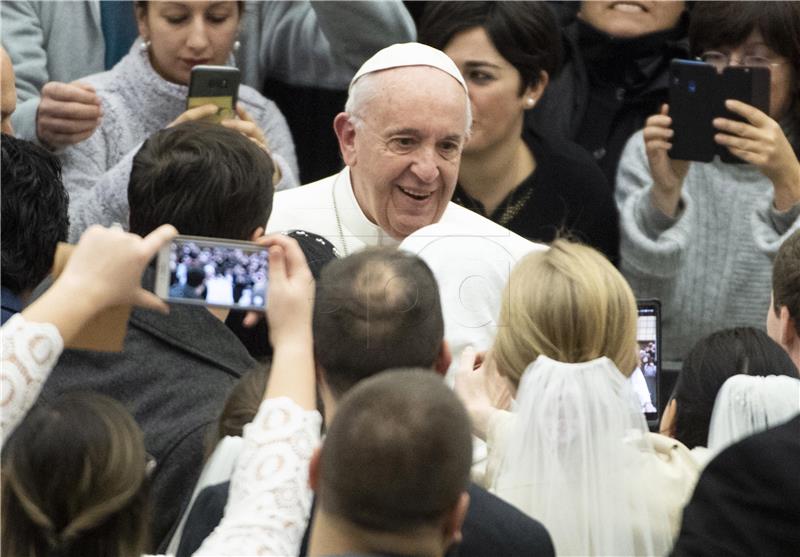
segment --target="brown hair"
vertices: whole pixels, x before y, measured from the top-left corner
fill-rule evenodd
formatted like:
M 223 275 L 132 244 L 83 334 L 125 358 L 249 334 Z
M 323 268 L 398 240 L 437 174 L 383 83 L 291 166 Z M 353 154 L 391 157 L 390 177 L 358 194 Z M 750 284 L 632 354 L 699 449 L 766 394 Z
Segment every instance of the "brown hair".
M 560 239 L 552 243 L 548 250 L 530 254 L 520 261 L 512 272 L 504 293 L 498 328 L 493 351 L 498 370 L 516 387 L 525 369 L 540 355 L 568 363 L 584 362 L 603 356 L 609 357 L 623 374 L 630 375 L 638 363 L 636 344 L 637 309 L 633 293 L 624 278 L 602 254 L 587 246 Z
M 470 420 L 462 404 L 439 376 L 426 369 L 389 370 L 361 381 L 342 398 L 323 445 L 321 454 L 318 493 L 320 503 L 326 512 L 367 530 L 381 532 L 411 533 L 420 527 L 433 525 L 455 507 L 468 484 L 472 457 Z
M 783 242 L 778 251 L 773 266 L 772 279 L 773 301 L 773 309 L 777 315 L 781 307 L 785 306 L 794 322 L 796 331 L 800 334 L 800 229 Z
M 94 393 L 65 394 L 51 404 L 42 404 L 34 408 L 11 437 L 4 450 L 2 476 L 2 554 L 35 557 L 57 554 L 64 557 L 121 556 L 139 557 L 149 543 L 148 520 L 148 485 L 146 479 L 146 454 L 141 430 L 119 401 Z

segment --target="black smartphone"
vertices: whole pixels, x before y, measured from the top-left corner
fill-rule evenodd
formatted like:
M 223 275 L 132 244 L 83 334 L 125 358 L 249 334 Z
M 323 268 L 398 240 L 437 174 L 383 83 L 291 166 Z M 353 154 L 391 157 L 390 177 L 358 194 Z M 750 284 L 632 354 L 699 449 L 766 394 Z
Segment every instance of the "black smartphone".
M 672 60 L 670 67 L 670 86 L 669 93 L 670 115 L 674 132 L 669 156 L 674 159 L 710 162 L 716 156 L 729 163 L 743 163 L 741 159 L 714 141 L 714 135 L 719 132 L 713 125 L 713 119 L 719 117 L 742 121 L 745 119 L 725 108 L 725 99 L 737 99 L 767 113 L 769 108 L 770 73 L 768 68 L 738 66 L 725 68 L 720 74 L 714 66 L 703 62 L 688 60 Z
M 235 117 L 235 109 L 238 98 L 238 92 L 240 80 L 240 72 L 238 68 L 226 66 L 199 65 L 192 68 L 187 101 L 187 109 L 208 104 L 218 105 L 218 112 L 209 119 L 216 122 Z
M 765 113 L 769 113 L 770 81 L 770 69 L 761 67 L 730 66 L 725 68 L 722 75 L 722 86 L 719 97 L 720 106 L 718 115 L 724 118 L 740 121 L 747 121 L 744 117 L 730 111 L 724 105 L 726 99 L 733 99 L 742 101 L 760 110 Z M 718 153 L 722 161 L 730 163 L 745 163 L 742 159 L 731 153 L 725 146 L 717 145 Z
M 672 121 L 673 137 L 669 156 L 674 159 L 711 162 L 717 153 L 712 121 L 719 108 L 717 86 L 717 70 L 710 64 L 686 60 L 672 60 L 670 67 L 669 112 Z
M 159 251 L 156 263 L 155 293 L 165 301 L 246 310 L 264 311 L 268 282 L 268 252 L 266 247 L 254 243 L 189 236 L 178 236 Z
M 657 299 L 637 300 L 638 315 L 637 324 L 637 340 L 639 352 L 639 365 L 630 378 L 639 401 L 643 413 L 650 426 L 658 422 L 659 394 L 659 377 L 661 373 L 661 305 Z

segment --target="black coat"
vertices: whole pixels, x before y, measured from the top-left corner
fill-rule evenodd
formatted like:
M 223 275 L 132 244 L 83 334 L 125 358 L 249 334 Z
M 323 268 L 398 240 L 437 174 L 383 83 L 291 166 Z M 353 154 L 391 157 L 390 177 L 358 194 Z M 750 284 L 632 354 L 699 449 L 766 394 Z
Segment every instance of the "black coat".
M 478 486 L 471 484 L 468 490 L 471 502 L 462 528 L 463 538 L 462 543 L 448 551 L 447 557 L 514 557 L 555 556 L 555 551 L 550 536 L 543 526 L 514 507 Z M 221 521 L 228 495 L 229 482 L 206 487 L 198 495 L 188 516 L 176 557 L 187 557 L 193 554 Z M 301 557 L 306 555 L 310 527 L 306 532 L 300 552 Z
M 710 462 L 701 475 L 690 502 L 684 510 L 682 526 L 672 556 L 754 556 L 781 556 L 800 555 L 800 415 L 787 423 L 747 438 L 729 447 Z

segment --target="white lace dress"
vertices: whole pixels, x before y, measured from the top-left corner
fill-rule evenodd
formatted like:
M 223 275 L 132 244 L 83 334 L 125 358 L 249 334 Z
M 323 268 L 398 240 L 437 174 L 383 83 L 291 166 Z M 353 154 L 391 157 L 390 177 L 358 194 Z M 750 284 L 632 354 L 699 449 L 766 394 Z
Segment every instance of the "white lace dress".
M 318 411 L 306 411 L 287 397 L 264 400 L 254 420 L 243 429 L 243 445 L 231 481 L 229 501 L 222 522 L 205 541 L 196 555 L 297 555 L 309 517 L 312 495 L 308 482 L 308 467 L 312 453 L 319 443 L 322 418 Z M 63 350 L 63 342 L 57 328 L 50 324 L 28 322 L 18 313 L 2 326 L 2 363 L 0 367 L 0 407 L 2 411 L 2 438 L 3 442 L 24 417 L 36 400 L 43 384 Z
M 14 429 L 23 419 L 38 397 L 44 382 L 55 365 L 63 349 L 63 341 L 57 328 L 53 324 L 27 322 L 21 314 L 15 314 L 2 327 L 2 362 L 0 366 L 0 412 L 2 428 L 2 436 L 0 443 L 2 445 Z

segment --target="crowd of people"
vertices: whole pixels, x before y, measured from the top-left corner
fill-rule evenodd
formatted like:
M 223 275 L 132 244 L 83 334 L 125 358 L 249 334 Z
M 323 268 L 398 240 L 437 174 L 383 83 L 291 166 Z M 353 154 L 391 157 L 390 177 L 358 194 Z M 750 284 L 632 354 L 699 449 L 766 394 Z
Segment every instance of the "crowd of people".
M 576 555 L 790 555 L 800 542 L 800 2 L 399 2 L 45 2 L 8 0 L 1 4 L 2 197 L 1 552 L 10 555 L 78 557 L 165 555 L 395 556 Z M 769 69 L 769 110 L 727 99 L 728 116 L 713 119 L 714 141 L 742 162 L 693 162 L 671 159 L 670 62 L 690 57 L 721 70 L 729 64 Z M 186 106 L 190 72 L 200 64 L 237 65 L 243 74 L 234 113 L 215 124 L 215 105 Z M 321 89 L 347 99 L 320 130 L 295 109 Z M 299 185 L 320 168 L 313 155 L 317 138 L 321 149 L 335 143 L 344 166 L 327 177 Z M 156 295 L 156 255 L 170 244 L 168 296 L 197 303 L 169 303 Z M 657 335 L 653 316 L 643 337 L 636 300 L 659 300 L 664 333 Z M 277 79 L 300 93 L 288 109 L 266 98 Z M 252 251 L 207 246 L 201 238 L 175 242 L 177 234 L 251 245 Z M 665 388 L 662 359 L 678 371 L 674 388 Z

